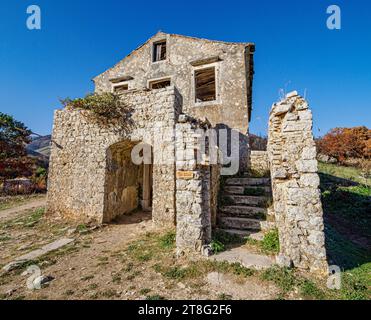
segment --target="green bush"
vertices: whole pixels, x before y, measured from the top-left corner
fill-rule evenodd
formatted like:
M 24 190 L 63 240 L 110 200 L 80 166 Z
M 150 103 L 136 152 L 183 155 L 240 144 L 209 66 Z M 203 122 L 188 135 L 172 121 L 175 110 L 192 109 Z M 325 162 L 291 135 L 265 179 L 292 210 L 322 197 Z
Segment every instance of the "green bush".
M 215 240 L 213 240 L 210 245 L 211 245 L 211 246 L 213 253 L 217 253 L 222 252 L 226 249 L 225 248 L 224 244 L 219 241 Z
M 104 93 L 100 94 L 95 93 L 89 94 L 83 98 L 72 99 L 68 98 L 60 100 L 64 107 L 70 107 L 75 109 L 79 109 L 91 111 L 95 115 L 99 118 L 114 119 L 119 119 L 125 121 L 130 116 L 131 110 L 127 105 L 123 103 L 119 95 L 112 93 Z

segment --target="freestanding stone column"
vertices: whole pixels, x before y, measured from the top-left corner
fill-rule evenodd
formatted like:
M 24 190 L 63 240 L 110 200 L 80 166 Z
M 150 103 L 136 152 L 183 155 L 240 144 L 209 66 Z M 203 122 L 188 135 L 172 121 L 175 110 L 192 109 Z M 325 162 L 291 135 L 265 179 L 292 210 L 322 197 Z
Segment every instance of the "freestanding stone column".
M 200 139 L 201 131 L 207 129 L 209 126 L 199 121 L 187 121 L 187 117 L 183 115 L 176 126 L 176 200 L 177 222 L 176 242 L 178 253 L 208 253 L 206 249 L 211 240 L 212 222 L 212 215 L 215 215 L 217 203 L 216 201 L 219 176 L 219 172 L 216 165 L 210 165 L 206 159 L 200 163 L 197 162 L 196 155 L 200 149 L 200 145 L 197 141 Z
M 317 171 L 316 148 L 312 132 L 312 114 L 306 101 L 295 92 L 292 92 L 282 101 L 273 105 L 270 113 L 269 124 L 268 151 L 271 173 L 275 215 L 280 241 L 280 254 L 277 258 L 278 263 L 286 265 L 290 264 L 296 267 L 323 274 L 327 273 L 327 267 L 323 215 L 319 185 L 320 181 Z

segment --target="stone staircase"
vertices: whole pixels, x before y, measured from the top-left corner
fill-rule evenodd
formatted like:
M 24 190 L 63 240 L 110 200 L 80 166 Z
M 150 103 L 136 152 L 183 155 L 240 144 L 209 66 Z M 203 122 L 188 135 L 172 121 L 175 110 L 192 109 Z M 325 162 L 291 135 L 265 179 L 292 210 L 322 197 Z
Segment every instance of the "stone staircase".
M 220 193 L 219 209 L 217 219 L 218 229 L 228 233 L 244 237 L 249 236 L 257 240 L 261 240 L 263 236 L 263 231 L 270 229 L 273 224 L 270 220 L 268 208 L 272 201 L 271 183 L 270 178 L 251 177 L 247 173 L 242 176 L 226 178 L 225 182 L 221 188 Z

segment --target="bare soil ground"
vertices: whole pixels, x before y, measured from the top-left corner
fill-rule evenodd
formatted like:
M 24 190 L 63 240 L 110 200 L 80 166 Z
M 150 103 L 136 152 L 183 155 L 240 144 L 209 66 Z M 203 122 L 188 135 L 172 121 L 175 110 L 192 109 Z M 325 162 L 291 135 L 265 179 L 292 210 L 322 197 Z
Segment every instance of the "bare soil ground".
M 7 206 L 5 206 L 6 201 L 4 201 L 4 207 L 10 207 L 8 208 L 0 211 L 0 219 L 8 218 L 20 213 L 41 207 L 44 207 L 46 204 L 46 196 L 44 195 L 38 195 L 36 196 L 28 198 L 30 199 L 21 198 L 12 201 L 8 200 Z
M 79 299 L 120 299 L 124 300 L 143 299 L 153 300 L 164 299 L 184 299 L 188 300 L 211 299 L 371 299 L 370 269 L 369 256 L 363 247 L 365 243 L 358 238 L 353 242 L 348 241 L 335 227 L 339 229 L 342 224 L 328 225 L 331 241 L 329 251 L 334 256 L 343 256 L 355 266 L 346 268 L 342 275 L 342 289 L 337 291 L 326 289 L 326 279 L 317 279 L 296 270 L 274 267 L 262 271 L 246 268 L 238 263 L 227 263 L 199 257 L 177 257 L 175 247 L 175 231 L 170 229 L 162 229 L 152 223 L 150 213 L 139 212 L 126 216 L 112 224 L 101 226 L 74 225 L 65 223 L 61 220 L 52 220 L 44 215 L 44 199 L 31 197 L 26 204 L 27 199 L 10 199 L 5 210 L 0 207 L 0 299 L 62 299 L 66 300 Z M 61 238 L 73 238 L 74 242 L 10 272 L 4 272 L 1 268 L 18 257 Z M 337 207 L 336 212 L 342 213 L 342 218 L 352 215 L 347 221 L 359 221 L 368 204 L 367 199 L 362 196 L 362 206 L 348 210 L 348 203 L 353 206 L 354 199 L 344 198 L 341 192 L 341 201 L 324 190 L 323 201 L 326 213 L 332 211 L 333 205 L 341 203 L 344 212 Z M 24 273 L 30 265 L 38 265 L 43 276 L 50 276 L 55 278 L 38 290 L 27 289 L 26 281 L 35 275 Z M 261 253 L 264 248 L 250 239 L 240 245 L 252 252 Z M 367 223 L 357 223 L 360 228 L 357 233 L 362 236 L 368 230 Z M 358 192 L 369 197 L 369 189 L 359 188 Z
M 154 226 L 148 213 L 139 212 L 125 217 L 113 224 L 101 227 L 77 226 L 66 225 L 60 221 L 52 221 L 45 218 L 42 209 L 23 211 L 24 206 L 20 206 L 21 212 L 12 211 L 12 219 L 4 215 L 0 219 L 0 263 L 1 267 L 21 255 L 62 237 L 75 238 L 74 243 L 11 272 L 0 274 L 0 297 L 5 299 L 208 299 L 275 299 L 279 291 L 274 284 L 264 281 L 256 274 L 242 276 L 228 267 L 201 258 L 191 261 L 175 257 L 173 230 L 164 230 Z M 26 280 L 33 275 L 23 273 L 31 263 L 39 266 L 43 275 L 51 276 L 55 279 L 40 290 L 31 290 L 26 287 Z

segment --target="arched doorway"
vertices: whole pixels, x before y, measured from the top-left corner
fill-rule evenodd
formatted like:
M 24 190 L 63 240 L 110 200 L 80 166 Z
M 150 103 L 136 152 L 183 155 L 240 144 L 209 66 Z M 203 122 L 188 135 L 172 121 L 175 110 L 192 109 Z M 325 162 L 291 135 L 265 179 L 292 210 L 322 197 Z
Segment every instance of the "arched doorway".
M 137 210 L 151 211 L 152 203 L 152 165 L 143 164 L 139 165 L 134 164 L 131 158 L 131 152 L 136 143 L 129 141 L 123 141 L 110 146 L 107 150 L 107 155 L 105 181 L 104 209 L 103 222 L 107 223 L 113 220 Z

